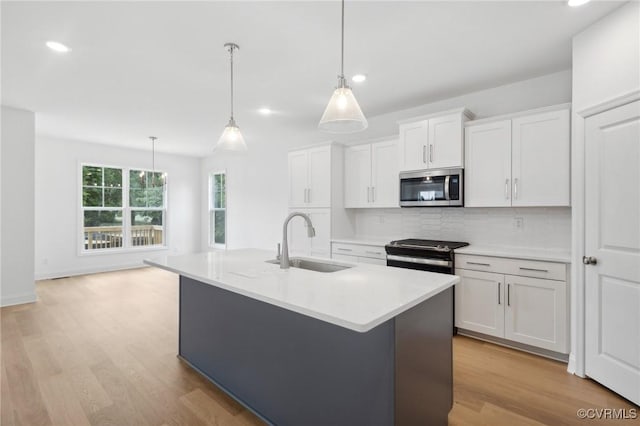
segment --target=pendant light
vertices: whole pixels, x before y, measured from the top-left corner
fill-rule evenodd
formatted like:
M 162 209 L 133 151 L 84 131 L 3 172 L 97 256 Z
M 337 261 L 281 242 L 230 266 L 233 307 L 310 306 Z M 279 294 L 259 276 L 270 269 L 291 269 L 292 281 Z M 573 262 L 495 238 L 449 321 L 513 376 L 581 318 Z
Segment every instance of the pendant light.
M 239 46 L 234 43 L 226 43 L 224 46 L 230 54 L 231 75 L 230 82 L 230 107 L 231 113 L 229 122 L 226 126 L 217 144 L 216 149 L 231 151 L 246 151 L 247 147 L 239 128 L 234 119 L 233 108 L 234 104 L 233 99 L 233 57 L 234 51 L 238 50 Z
M 151 187 L 155 187 L 157 182 L 156 183 L 155 156 L 155 145 L 156 141 L 158 138 L 154 136 L 150 136 L 149 139 L 151 140 L 152 146 L 152 168 L 151 181 L 149 182 Z M 166 173 L 163 173 L 161 177 L 160 177 L 162 187 L 165 183 L 166 177 Z M 144 170 L 140 173 L 140 177 L 143 178 L 144 174 Z
M 335 90 L 325 110 L 318 127 L 322 130 L 331 133 L 353 133 L 365 130 L 369 125 L 351 89 L 347 84 L 344 75 L 344 0 L 342 0 L 341 55 L 341 65 L 340 74 L 338 77 L 338 86 Z

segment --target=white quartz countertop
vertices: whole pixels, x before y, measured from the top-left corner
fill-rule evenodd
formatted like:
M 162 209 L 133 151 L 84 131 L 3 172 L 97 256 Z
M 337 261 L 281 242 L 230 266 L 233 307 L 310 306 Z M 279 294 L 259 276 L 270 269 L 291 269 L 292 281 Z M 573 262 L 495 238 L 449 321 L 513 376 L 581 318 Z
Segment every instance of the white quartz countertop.
M 389 240 L 381 240 L 358 238 L 333 238 L 330 242 L 350 244 L 363 245 L 372 246 L 383 247 L 391 241 Z
M 354 266 L 352 268 L 330 273 L 325 273 L 293 268 L 281 270 L 278 265 L 264 262 L 274 258 L 273 252 L 254 249 L 242 249 L 201 253 L 178 256 L 164 256 L 144 260 L 145 263 L 239 294 L 359 332 L 366 332 L 452 286 L 460 280 L 457 276 L 375 265 L 331 261 L 327 259 L 319 259 L 334 263 Z
M 472 244 L 455 250 L 455 254 L 464 254 L 521 259 L 553 262 L 562 263 L 571 263 L 571 254 L 569 251 L 555 250 L 548 250 L 537 248 L 509 247 L 491 246 L 485 246 Z

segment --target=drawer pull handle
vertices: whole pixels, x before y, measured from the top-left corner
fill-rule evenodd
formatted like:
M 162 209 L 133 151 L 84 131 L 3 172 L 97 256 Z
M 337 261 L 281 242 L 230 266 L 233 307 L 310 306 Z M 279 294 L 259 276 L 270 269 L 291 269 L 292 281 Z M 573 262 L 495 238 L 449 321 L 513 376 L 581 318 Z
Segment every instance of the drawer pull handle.
M 344 248 L 337 248 L 337 250 L 341 251 L 345 251 L 349 252 L 353 251 L 352 249 Z
M 474 265 L 490 267 L 491 265 L 492 264 L 486 263 L 473 262 L 467 261 L 466 263 L 470 265 Z
M 510 284 L 507 284 L 507 306 L 510 306 Z
M 524 271 L 528 271 L 541 272 L 547 273 L 550 271 L 546 269 L 529 268 L 525 267 L 520 267 L 519 269 Z
M 375 255 L 381 255 L 381 253 L 379 252 L 370 251 L 366 251 L 365 253 Z

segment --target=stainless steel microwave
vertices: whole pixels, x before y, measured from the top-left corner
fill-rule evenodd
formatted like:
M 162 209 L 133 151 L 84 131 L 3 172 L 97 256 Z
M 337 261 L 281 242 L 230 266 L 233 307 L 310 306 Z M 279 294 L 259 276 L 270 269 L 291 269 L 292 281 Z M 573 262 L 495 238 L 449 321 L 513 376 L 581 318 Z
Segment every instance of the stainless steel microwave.
M 400 207 L 442 207 L 451 206 L 460 207 L 464 205 L 463 200 L 463 168 L 445 169 L 426 170 L 411 172 L 404 172 L 400 173 Z

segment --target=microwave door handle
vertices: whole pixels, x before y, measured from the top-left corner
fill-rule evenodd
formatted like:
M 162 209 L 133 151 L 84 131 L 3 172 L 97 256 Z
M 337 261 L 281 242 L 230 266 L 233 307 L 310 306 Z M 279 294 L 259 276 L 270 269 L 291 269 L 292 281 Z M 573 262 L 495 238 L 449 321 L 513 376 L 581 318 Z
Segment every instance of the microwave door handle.
M 445 182 L 444 186 L 445 186 L 444 190 L 444 194 L 445 200 L 450 200 L 449 190 L 450 182 L 450 177 L 448 174 L 445 178 Z

